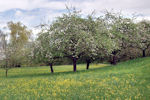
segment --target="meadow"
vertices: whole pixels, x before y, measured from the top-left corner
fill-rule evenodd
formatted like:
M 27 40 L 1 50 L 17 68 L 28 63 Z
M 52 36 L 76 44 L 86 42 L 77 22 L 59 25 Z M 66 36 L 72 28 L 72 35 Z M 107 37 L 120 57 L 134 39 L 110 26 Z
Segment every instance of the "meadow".
M 8 72 L 8 76 L 6 79 L 5 74 L 5 70 L 1 69 L 0 70 L 0 100 L 149 100 L 150 98 L 150 57 L 145 57 L 147 58 L 140 58 L 133 60 L 122 62 L 114 66 L 105 64 L 91 64 L 89 70 L 86 70 L 86 66 L 85 64 L 81 64 L 77 65 L 77 72 L 72 72 L 72 65 L 68 65 L 54 66 L 54 74 L 50 73 L 50 69 L 48 66 L 34 67 L 26 67 L 10 69 Z

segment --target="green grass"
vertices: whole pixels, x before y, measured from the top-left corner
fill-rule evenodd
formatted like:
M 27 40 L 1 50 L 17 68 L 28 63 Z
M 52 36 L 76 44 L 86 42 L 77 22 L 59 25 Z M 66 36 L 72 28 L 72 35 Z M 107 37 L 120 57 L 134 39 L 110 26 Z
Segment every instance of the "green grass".
M 77 66 L 77 72 L 72 72 L 72 65 L 55 66 L 54 69 L 55 73 L 51 75 L 49 67 L 45 66 L 46 67 L 31 67 L 17 68 L 9 70 L 7 79 L 5 76 L 5 70 L 1 69 L 0 70 L 0 100 L 93 100 L 126 100 L 149 100 L 150 98 L 150 57 L 146 57 L 148 58 L 141 58 L 125 62 L 119 63 L 118 65 L 114 66 L 107 65 L 103 64 L 93 64 L 90 66 L 90 70 L 85 70 L 85 65 L 83 64 Z

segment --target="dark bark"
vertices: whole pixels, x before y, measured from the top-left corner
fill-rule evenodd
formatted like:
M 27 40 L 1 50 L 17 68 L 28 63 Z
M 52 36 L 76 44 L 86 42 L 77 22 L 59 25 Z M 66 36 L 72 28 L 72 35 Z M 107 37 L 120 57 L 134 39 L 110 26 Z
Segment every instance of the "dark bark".
M 76 58 L 72 58 L 73 62 L 73 71 L 76 72 L 76 65 L 77 59 Z
M 52 63 L 49 64 L 51 71 L 52 74 L 54 72 Z
M 90 61 L 91 60 L 86 60 L 87 65 L 86 67 L 87 71 L 89 69 Z
M 112 64 L 115 65 L 117 64 L 117 59 L 116 55 L 113 55 L 112 60 Z
M 143 57 L 146 57 L 146 50 L 143 50 Z
M 111 64 L 116 65 L 117 63 L 117 55 L 116 57 L 117 51 L 113 51 L 112 54 L 111 60 Z

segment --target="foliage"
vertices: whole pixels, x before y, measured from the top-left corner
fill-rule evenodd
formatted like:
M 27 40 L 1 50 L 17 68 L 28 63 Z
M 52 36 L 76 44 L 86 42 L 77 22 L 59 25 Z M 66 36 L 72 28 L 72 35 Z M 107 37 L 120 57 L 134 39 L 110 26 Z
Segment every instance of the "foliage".
M 31 31 L 27 29 L 27 27 L 21 23 L 19 22 L 16 23 L 12 22 L 8 22 L 8 28 L 10 29 L 10 33 L 9 34 L 10 38 L 9 47 L 11 47 L 12 52 L 13 52 L 10 59 L 11 59 L 12 66 L 21 66 L 21 65 L 24 61 L 25 55 L 26 53 L 25 46 L 29 40 L 31 35 Z
M 16 23 L 12 22 L 8 22 L 8 27 L 10 31 L 10 40 L 11 42 L 10 43 L 14 44 L 12 45 L 17 45 L 18 46 L 19 44 L 19 47 L 24 46 L 21 44 L 26 44 L 24 43 L 28 42 L 29 39 L 31 35 L 31 31 L 29 30 L 28 29 L 26 26 L 19 22 Z
M 9 62 L 13 67 L 19 66 L 22 64 L 33 63 L 44 64 L 48 65 L 49 64 L 53 64 L 57 63 L 62 64 L 62 62 L 66 62 L 70 64 L 70 60 L 72 60 L 74 68 L 74 71 L 76 71 L 76 63 L 85 60 L 88 67 L 92 60 L 93 61 L 106 60 L 110 59 L 111 64 L 115 64 L 123 59 L 130 59 L 139 57 L 143 52 L 143 57 L 148 56 L 150 41 L 150 24 L 148 20 L 144 20 L 140 22 L 135 22 L 135 19 L 130 17 L 126 17 L 120 13 L 109 12 L 105 12 L 103 16 L 94 16 L 94 12 L 90 15 L 83 17 L 80 11 L 75 10 L 77 9 L 71 8 L 71 9 L 67 8 L 68 13 L 64 14 L 60 17 L 58 17 L 51 23 L 47 23 L 50 25 L 44 25 L 46 24 L 41 25 L 41 31 L 35 41 L 29 41 L 32 32 L 24 25 L 18 21 L 17 23 L 11 22 L 8 23 L 8 28 L 10 29 L 10 33 L 8 34 L 9 40 L 7 42 L 8 46 Z M 134 50 L 135 52 L 131 51 Z
M 55 46 L 53 37 L 51 33 L 47 32 L 45 33 L 40 33 L 40 34 L 37 40 L 36 41 L 34 49 L 34 54 L 36 55 L 33 55 L 37 58 L 38 62 L 43 62 L 49 64 L 49 63 L 53 63 L 54 59 L 55 58 L 60 57 L 62 56 L 60 52 L 59 54 L 59 52 Z
M 89 60 L 93 59 L 98 56 L 101 57 L 106 56 L 104 55 L 109 55 L 112 50 L 117 47 L 115 43 L 115 42 L 112 41 L 108 32 L 104 25 L 104 22 L 99 18 L 95 20 L 92 16 L 89 15 L 86 19 L 81 17 L 80 12 L 79 12 L 74 9 L 69 9 L 69 13 L 67 14 L 63 14 L 63 16 L 56 19 L 50 27 L 50 29 L 49 31 L 54 37 L 53 41 L 58 50 L 63 53 L 64 56 L 69 58 L 72 59 L 74 68 L 74 71 L 76 71 L 76 61 L 81 57 L 87 59 L 85 60 Z
M 137 39 L 136 47 L 142 50 L 143 52 L 143 57 L 147 56 L 146 55 L 146 50 L 149 48 L 150 44 L 150 21 L 146 20 L 142 20 L 144 21 L 139 21 L 141 22 L 137 23 L 137 31 L 138 29 L 137 34 L 136 40 Z
M 119 48 L 114 49 L 114 51 L 112 53 L 113 58 L 111 59 L 113 60 L 112 63 L 115 64 L 116 64 L 116 60 L 119 60 L 116 58 L 123 56 L 118 54 L 124 54 L 126 53 L 125 50 L 126 49 L 134 46 L 137 41 L 137 39 L 135 38 L 137 35 L 136 24 L 134 23 L 134 19 L 132 18 L 133 19 L 129 18 L 126 18 L 121 15 L 121 13 L 116 13 L 106 12 L 104 16 L 104 19 L 106 23 L 107 30 L 108 30 L 110 34 L 112 39 L 117 43 L 118 47 Z
M 9 68 L 18 67 L 20 67 L 23 62 L 24 64 L 25 53 L 26 55 L 25 44 L 28 42 L 29 38 L 29 37 L 31 33 L 27 28 L 27 27 L 23 25 L 19 22 L 17 23 L 9 22 L 8 25 L 9 30 L 10 28 L 10 33 L 3 33 L 1 30 L 0 44 L 1 44 L 0 48 L 1 46 L 0 50 L 2 57 L 1 59 L 3 63 L 2 65 L 6 70 L 6 75 L 7 77 L 7 72 Z

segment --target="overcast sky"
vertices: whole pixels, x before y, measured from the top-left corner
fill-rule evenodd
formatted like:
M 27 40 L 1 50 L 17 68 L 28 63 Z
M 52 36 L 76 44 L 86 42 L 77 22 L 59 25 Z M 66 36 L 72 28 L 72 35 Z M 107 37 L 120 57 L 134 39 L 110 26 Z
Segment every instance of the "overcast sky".
M 113 9 L 114 11 L 119 12 L 121 11 L 124 15 L 131 16 L 129 15 L 134 14 L 138 15 L 138 18 L 141 19 L 150 19 L 150 0 L 0 0 L 0 28 L 7 25 L 5 24 L 9 21 L 16 21 L 14 22 L 20 21 L 26 25 L 33 28 L 41 23 L 44 23 L 48 21 L 51 21 L 55 19 L 55 17 L 60 16 L 61 14 L 66 12 L 66 8 L 65 5 L 71 6 L 71 5 L 82 11 L 83 14 L 85 15 L 90 14 L 94 9 L 97 14 L 107 9 L 108 10 L 109 10 Z

